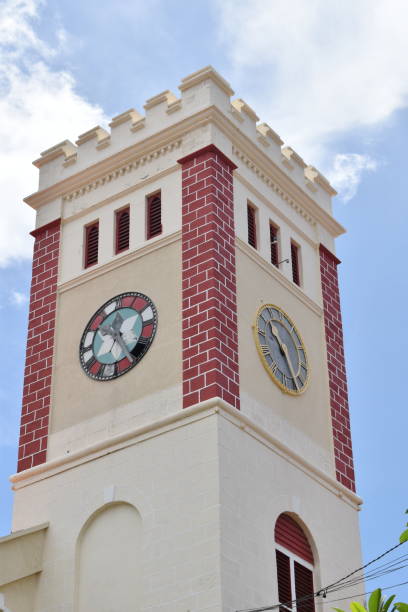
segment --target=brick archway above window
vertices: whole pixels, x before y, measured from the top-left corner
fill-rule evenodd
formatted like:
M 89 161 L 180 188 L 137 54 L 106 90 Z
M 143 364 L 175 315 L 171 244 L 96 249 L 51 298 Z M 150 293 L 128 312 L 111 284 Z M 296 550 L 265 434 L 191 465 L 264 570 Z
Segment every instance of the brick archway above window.
M 282 513 L 278 518 L 275 525 L 275 542 L 302 559 L 313 565 L 314 561 L 313 553 L 308 540 L 300 525 L 286 513 Z

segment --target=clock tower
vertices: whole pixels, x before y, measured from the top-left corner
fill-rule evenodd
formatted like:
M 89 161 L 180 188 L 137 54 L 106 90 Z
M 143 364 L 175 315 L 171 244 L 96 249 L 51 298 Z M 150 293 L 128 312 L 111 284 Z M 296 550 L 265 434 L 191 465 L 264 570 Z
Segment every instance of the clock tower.
M 67 140 L 43 152 L 34 163 L 40 170 L 39 190 L 25 199 L 37 212 L 26 363 L 17 474 L 10 477 L 15 494 L 12 534 L 0 541 L 0 557 L 7 558 L 7 568 L 0 571 L 0 590 L 6 608 L 13 612 L 230 612 L 282 603 L 295 612 L 325 611 L 324 599 L 312 595 L 361 565 L 357 510 L 361 502 L 355 490 L 334 238 L 345 231 L 332 216 L 331 197 L 336 193 L 318 170 L 307 164 L 240 98 L 232 100 L 231 86 L 210 66 L 181 79 L 179 98 L 167 90 L 146 101 L 144 116 L 132 108 L 113 118 L 108 130 L 98 126 L 79 136 L 75 144 Z

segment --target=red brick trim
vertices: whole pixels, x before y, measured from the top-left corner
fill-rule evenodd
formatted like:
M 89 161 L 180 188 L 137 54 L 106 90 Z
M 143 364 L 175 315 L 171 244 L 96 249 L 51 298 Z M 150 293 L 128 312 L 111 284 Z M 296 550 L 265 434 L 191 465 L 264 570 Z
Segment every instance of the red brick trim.
M 48 426 L 50 405 L 52 362 L 53 355 L 56 301 L 56 292 L 60 239 L 60 218 L 32 232 L 35 237 L 33 260 L 26 358 L 24 377 L 23 398 L 17 471 L 19 472 L 45 462 L 48 438 Z
M 337 480 L 354 492 L 355 490 L 355 482 L 349 412 L 347 381 L 345 365 L 343 335 L 337 268 L 340 261 L 324 246 L 320 245 L 320 266 L 326 339 L 332 423 L 336 473 Z
M 336 257 L 329 249 L 322 244 L 319 245 L 320 252 L 325 254 L 325 256 L 332 260 L 336 265 L 340 264 L 341 262 L 341 260 Z
M 238 166 L 231 160 L 221 151 L 214 145 L 210 144 L 197 151 L 194 152 L 184 157 L 177 160 L 179 164 L 184 165 L 192 160 L 195 160 L 198 154 L 203 155 L 208 152 L 215 153 L 222 162 L 233 170 L 237 169 Z
M 182 167 L 182 268 L 183 408 L 211 398 L 220 397 L 235 407 L 239 409 L 239 380 L 236 290 L 235 247 L 233 192 L 233 170 L 236 166 L 221 152 L 213 144 L 179 160 Z
M 30 232 L 30 235 L 34 237 L 35 238 L 42 235 L 45 231 L 60 227 L 61 223 L 61 218 L 58 218 L 38 228 L 37 228 Z

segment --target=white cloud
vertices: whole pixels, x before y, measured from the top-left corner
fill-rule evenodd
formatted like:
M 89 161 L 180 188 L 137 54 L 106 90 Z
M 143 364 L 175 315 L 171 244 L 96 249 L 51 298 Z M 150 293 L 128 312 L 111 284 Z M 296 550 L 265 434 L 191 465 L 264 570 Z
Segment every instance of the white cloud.
M 396 110 L 408 105 L 408 38 L 406 30 L 408 19 L 408 4 L 403 0 L 345 0 L 341 2 L 328 2 L 324 0 L 272 0 L 217 0 L 220 34 L 233 66 L 233 81 L 235 87 L 243 82 L 251 84 L 247 102 L 255 108 L 256 112 L 308 161 L 328 172 L 335 164 L 344 166 L 345 161 L 336 160 L 333 143 L 336 138 L 356 129 L 376 126 L 388 118 Z M 357 183 L 366 166 L 361 166 L 362 152 L 347 157 L 347 165 Z
M 342 194 L 342 198 L 345 203 L 354 197 L 361 179 L 361 176 L 364 171 L 375 171 L 378 166 L 378 162 L 366 155 L 348 153 L 350 154 L 339 154 L 335 155 L 332 169 L 328 174 L 329 179 L 337 191 Z
M 11 290 L 9 297 L 9 299 L 10 303 L 17 306 L 21 306 L 27 303 L 28 301 L 28 296 L 24 293 L 15 290 Z
M 31 257 L 32 241 L 28 234 L 34 223 L 34 213 L 22 201 L 23 197 L 36 190 L 38 171 L 31 166 L 31 162 L 45 149 L 68 137 L 75 139 L 78 134 L 101 122 L 105 122 L 106 118 L 101 108 L 86 101 L 75 90 L 75 82 L 72 76 L 66 72 L 53 69 L 50 60 L 64 43 L 65 37 L 61 29 L 57 33 L 56 48 L 51 48 L 38 37 L 33 27 L 42 2 L 38 0 L 6 0 L 0 4 L 0 116 L 5 118 L 0 124 L 0 188 L 3 203 L 0 214 L 0 267 L 7 265 L 11 260 Z

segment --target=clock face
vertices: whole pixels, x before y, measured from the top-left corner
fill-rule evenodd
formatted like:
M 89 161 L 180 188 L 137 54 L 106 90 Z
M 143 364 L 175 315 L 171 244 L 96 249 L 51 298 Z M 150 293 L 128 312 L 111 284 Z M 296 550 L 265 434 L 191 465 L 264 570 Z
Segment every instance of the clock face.
M 136 292 L 127 292 L 114 297 L 107 302 L 92 316 L 85 329 L 81 338 L 79 351 L 81 365 L 87 375 L 96 380 L 104 381 L 116 378 L 126 373 L 140 361 L 148 350 L 155 336 L 157 325 L 157 311 L 152 301 L 146 295 Z
M 270 304 L 265 304 L 260 307 L 257 313 L 254 330 L 255 340 L 261 359 L 266 370 L 272 379 L 283 391 L 292 395 L 299 395 L 306 389 L 309 378 L 309 368 L 306 350 L 300 335 L 293 322 L 285 312 L 277 306 Z

